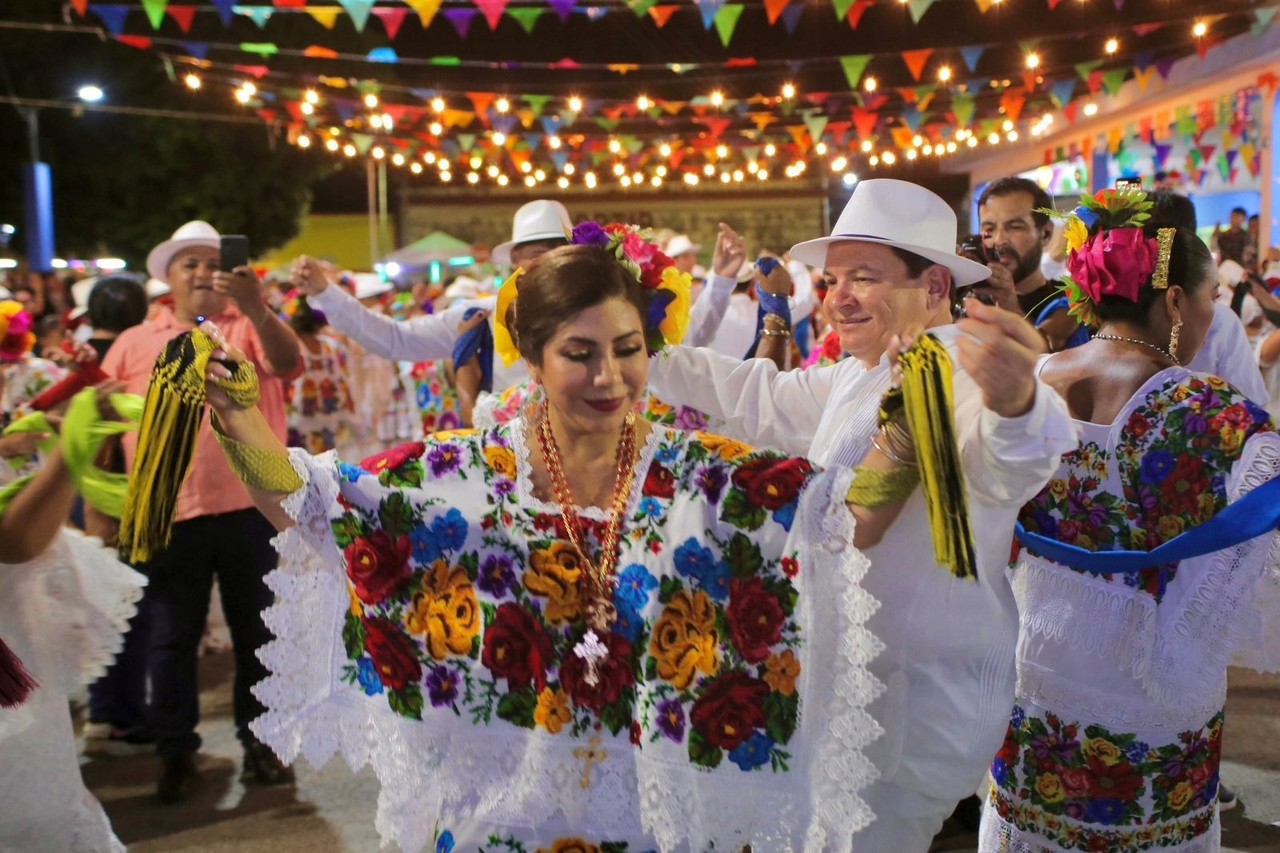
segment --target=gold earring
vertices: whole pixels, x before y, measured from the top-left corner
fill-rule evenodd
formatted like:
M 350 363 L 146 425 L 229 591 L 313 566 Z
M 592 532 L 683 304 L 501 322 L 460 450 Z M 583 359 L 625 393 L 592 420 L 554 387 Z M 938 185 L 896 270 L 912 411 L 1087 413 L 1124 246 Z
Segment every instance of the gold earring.
M 1179 318 L 1172 326 L 1169 347 L 1169 353 L 1175 363 L 1181 365 L 1177 356 L 1177 352 L 1180 338 L 1180 334 L 1183 323 Z

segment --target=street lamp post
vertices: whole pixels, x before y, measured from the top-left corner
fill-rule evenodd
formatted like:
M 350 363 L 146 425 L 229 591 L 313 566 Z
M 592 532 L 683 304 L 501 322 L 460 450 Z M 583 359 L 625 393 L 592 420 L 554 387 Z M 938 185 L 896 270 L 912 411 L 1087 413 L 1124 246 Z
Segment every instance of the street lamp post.
M 30 160 L 22 169 L 22 183 L 25 239 L 29 265 L 34 272 L 43 273 L 51 271 L 54 254 L 54 227 L 51 180 L 51 172 L 48 164 L 41 162 L 39 152 L 39 138 L 38 107 L 18 107 L 27 124 Z

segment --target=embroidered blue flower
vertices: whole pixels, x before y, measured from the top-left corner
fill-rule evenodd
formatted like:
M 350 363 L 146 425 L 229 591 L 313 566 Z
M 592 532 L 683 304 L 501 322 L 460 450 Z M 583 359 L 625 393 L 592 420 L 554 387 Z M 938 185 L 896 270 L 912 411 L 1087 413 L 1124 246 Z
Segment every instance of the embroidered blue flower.
M 1126 758 L 1130 763 L 1139 764 L 1145 761 L 1150 748 L 1147 744 L 1141 741 L 1135 741 L 1123 749 Z
M 358 682 L 366 694 L 372 696 L 381 694 L 384 690 L 384 685 L 371 658 L 362 656 L 358 661 L 358 669 L 357 674 Z
M 466 540 L 468 527 L 467 523 L 461 512 L 456 508 L 452 508 L 442 517 L 438 517 L 433 520 L 431 528 L 432 535 L 437 538 L 439 547 L 442 551 L 455 550 L 462 547 Z
M 761 732 L 756 731 L 744 742 L 728 753 L 728 757 L 744 771 L 749 771 L 761 766 L 770 760 L 771 751 L 775 745 L 773 739 Z
M 1162 484 L 1175 467 L 1176 461 L 1172 453 L 1164 450 L 1154 450 L 1143 457 L 1141 465 L 1141 477 L 1143 482 L 1154 485 Z
M 419 565 L 428 566 L 441 558 L 442 554 L 437 535 L 424 524 L 418 524 L 410 531 L 409 535 L 412 547 L 412 557 Z
M 663 464 L 669 466 L 679 460 L 680 456 L 680 451 L 678 447 L 667 445 L 659 449 L 656 454 L 656 459 Z
M 360 477 L 364 476 L 368 473 L 357 466 L 354 466 L 344 462 L 339 462 L 339 472 L 344 480 L 350 483 L 354 483 L 358 481 Z
M 787 531 L 790 531 L 797 511 L 798 501 L 794 501 L 774 511 L 772 518 Z
M 1026 719 L 1025 711 L 1020 705 L 1014 704 L 1011 716 L 1011 726 L 1016 730 L 1022 727 Z
M 640 502 L 638 506 L 638 514 L 648 519 L 656 520 L 660 520 L 663 516 L 665 512 L 663 504 L 657 499 L 651 496 L 645 496 Z
M 726 561 L 717 559 L 711 549 L 699 545 L 696 539 L 691 538 L 677 548 L 674 557 L 677 571 L 681 574 L 697 580 L 712 599 L 721 600 L 727 598 L 732 577 L 731 569 Z
M 658 581 L 640 564 L 630 564 L 618 575 L 615 597 L 629 605 L 634 610 L 638 612 L 645 607 L 649 599 L 650 591 L 658 587 Z
M 1087 816 L 1090 821 L 1105 825 L 1114 825 L 1123 819 L 1126 815 L 1126 807 L 1122 801 L 1112 798 L 1099 798 L 1089 801 L 1087 808 Z
M 435 849 L 435 853 L 452 853 L 456 845 L 455 839 L 451 831 L 446 830 L 437 837 Z
M 993 763 L 991 769 L 992 776 L 995 783 L 998 787 L 1003 787 L 1008 777 L 1009 771 L 1008 766 L 1003 758 L 996 758 Z
M 615 591 L 614 603 L 617 614 L 613 629 L 615 633 L 626 638 L 628 642 L 634 646 L 637 641 L 644 626 L 644 622 L 637 610 L 632 607 L 630 603 L 620 597 L 619 593 Z

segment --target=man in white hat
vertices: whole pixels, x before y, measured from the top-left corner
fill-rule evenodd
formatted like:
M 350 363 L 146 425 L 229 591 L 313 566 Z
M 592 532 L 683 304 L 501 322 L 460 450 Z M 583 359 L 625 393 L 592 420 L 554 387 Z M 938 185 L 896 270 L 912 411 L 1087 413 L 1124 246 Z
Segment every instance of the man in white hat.
M 872 565 L 863 583 L 881 605 L 868 625 L 886 648 L 869 666 L 884 691 L 870 709 L 885 733 L 865 750 L 881 777 L 863 793 L 877 819 L 854 839 L 856 851 L 922 853 L 958 801 L 975 792 L 1004 734 L 1013 694 L 1018 617 L 1005 573 L 1017 510 L 1046 484 L 1063 452 L 1075 447 L 1075 431 L 1062 400 L 1034 375 L 1038 334 L 1019 315 L 972 301 L 968 319 L 950 327 L 951 288 L 986 279 L 990 269 L 955 255 L 956 217 L 947 203 L 926 189 L 900 180 L 862 180 L 829 236 L 794 246 L 792 256 L 825 272 L 828 312 L 849 358 L 831 367 L 783 373 L 764 357 L 744 361 L 685 346 L 652 360 L 650 385 L 666 401 L 693 406 L 724 422 L 730 436 L 805 456 L 824 466 L 854 466 L 862 460 L 878 430 L 878 403 L 892 381 L 887 353 L 896 338 L 929 328 L 953 353 L 956 430 L 960 440 L 979 579 L 957 579 L 935 559 L 924 497 L 917 491 L 879 542 L 866 550 Z
M 392 360 L 417 361 L 451 358 L 466 311 L 478 307 L 488 314 L 484 321 L 491 325 L 496 296 L 456 302 L 443 312 L 400 321 L 364 309 L 353 297 L 331 285 L 324 266 L 312 258 L 300 257 L 295 264 L 292 283 L 307 295 L 310 303 L 325 314 L 331 326 L 379 356 Z M 564 206 L 557 201 L 537 200 L 520 207 L 513 219 L 512 238 L 494 248 L 491 259 L 517 267 L 526 266 L 544 253 L 568 242 L 573 228 Z M 708 342 L 720 323 L 744 255 L 742 239 L 722 223 L 717 245 L 716 275 L 692 309 L 692 319 L 686 340 L 698 346 Z M 529 375 L 522 359 L 508 368 L 495 355 L 492 374 L 492 390 L 496 393 L 528 381 Z M 477 390 L 459 388 L 463 419 L 470 424 Z
M 669 257 L 674 261 L 676 268 L 682 272 L 692 274 L 698 259 L 698 252 L 701 246 L 692 242 L 686 234 L 677 234 L 670 239 L 663 251 Z
M 267 674 L 255 652 L 271 638 L 261 614 L 273 601 L 264 577 L 276 566 L 273 531 L 230 470 L 207 419 L 201 425 L 190 470 L 179 495 L 171 545 L 144 568 L 150 579 L 143 602 L 151 618 L 148 664 L 152 688 L 151 721 L 163 767 L 156 794 L 165 803 L 187 800 L 201 780 L 194 757 L 202 742 L 198 734 L 197 650 L 204 630 L 213 580 L 217 577 L 236 655 L 234 717 L 245 752 L 242 779 L 263 784 L 292 783 L 292 772 L 251 735 L 247 724 L 264 710 L 249 689 Z M 193 328 L 200 316 L 214 321 L 231 343 L 246 352 L 261 377 L 261 409 L 282 441 L 286 434 L 284 381 L 297 375 L 301 367 L 300 343 L 288 326 L 267 308 L 258 276 L 246 265 L 229 272 L 220 270 L 220 234 L 205 221 L 187 222 L 148 255 L 147 273 L 170 286 L 173 308 L 160 307 L 153 318 L 120 334 L 101 365 L 110 377 L 125 381 L 128 393 L 145 394 L 155 361 L 172 338 Z M 131 466 L 137 439 L 124 438 L 126 461 Z

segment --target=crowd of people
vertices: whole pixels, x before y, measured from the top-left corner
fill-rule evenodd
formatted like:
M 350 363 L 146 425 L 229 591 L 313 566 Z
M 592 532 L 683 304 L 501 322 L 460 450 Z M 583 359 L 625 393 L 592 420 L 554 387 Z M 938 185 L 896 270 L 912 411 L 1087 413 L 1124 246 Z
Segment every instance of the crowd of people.
M 925 187 L 886 178 L 860 181 L 829 234 L 789 247 L 752 246 L 726 223 L 702 247 L 691 236 L 578 219 L 557 200 L 525 203 L 491 259 L 511 273 L 405 288 L 305 256 L 265 279 L 248 266 L 222 270 L 215 227 L 189 221 L 149 253 L 146 281 L 117 274 L 46 295 L 25 287 L 0 304 L 0 849 L 123 850 L 80 776 L 70 696 L 87 683 L 86 752 L 156 752 L 158 800 L 179 809 L 202 786 L 197 675 L 211 622 L 225 625 L 235 657 L 234 712 L 246 785 L 294 785 L 297 758 L 374 766 L 380 786 L 378 832 L 408 850 L 926 850 L 949 814 L 973 812 L 982 850 L 1217 850 L 1220 812 L 1235 802 L 1219 778 L 1228 664 L 1280 670 L 1279 440 L 1272 417 L 1280 391 L 1280 306 L 1257 244 L 1224 231 L 1206 246 L 1185 196 L 1107 189 L 1063 213 L 1034 181 L 996 180 L 978 197 L 979 238 L 958 245 L 956 213 Z M 154 448 L 174 476 L 141 481 L 137 471 Z

